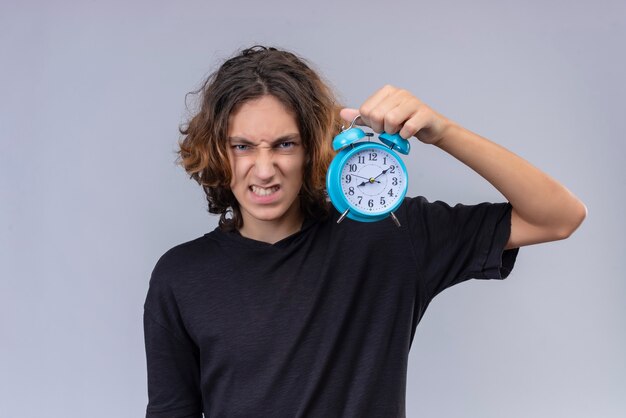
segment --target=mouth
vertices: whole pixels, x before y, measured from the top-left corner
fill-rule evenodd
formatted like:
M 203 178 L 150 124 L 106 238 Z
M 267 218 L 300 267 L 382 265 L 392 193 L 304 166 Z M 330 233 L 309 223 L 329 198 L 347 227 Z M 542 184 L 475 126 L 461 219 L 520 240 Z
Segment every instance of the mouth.
M 261 197 L 265 197 L 273 194 L 278 191 L 280 187 L 279 186 L 265 187 L 258 186 L 254 185 L 253 185 L 248 188 L 254 193 L 254 194 Z

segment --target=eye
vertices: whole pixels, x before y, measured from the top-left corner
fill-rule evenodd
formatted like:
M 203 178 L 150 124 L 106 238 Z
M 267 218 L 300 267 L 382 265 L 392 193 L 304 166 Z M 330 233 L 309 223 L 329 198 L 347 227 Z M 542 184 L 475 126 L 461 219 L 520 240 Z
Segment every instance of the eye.
M 296 143 L 292 141 L 284 141 L 286 142 L 282 142 L 276 146 L 280 149 L 288 149 L 292 148 L 296 146 Z
M 236 152 L 242 152 L 246 151 L 250 149 L 250 147 L 249 145 L 241 144 L 234 144 L 230 147 Z

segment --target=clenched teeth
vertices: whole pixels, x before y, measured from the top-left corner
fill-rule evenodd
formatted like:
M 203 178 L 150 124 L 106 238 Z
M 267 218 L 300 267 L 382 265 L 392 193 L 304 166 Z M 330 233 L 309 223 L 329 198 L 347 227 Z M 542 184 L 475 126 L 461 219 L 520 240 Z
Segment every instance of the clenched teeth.
M 252 192 L 257 195 L 262 196 L 267 196 L 277 191 L 280 188 L 277 186 L 266 188 L 252 185 L 251 188 Z

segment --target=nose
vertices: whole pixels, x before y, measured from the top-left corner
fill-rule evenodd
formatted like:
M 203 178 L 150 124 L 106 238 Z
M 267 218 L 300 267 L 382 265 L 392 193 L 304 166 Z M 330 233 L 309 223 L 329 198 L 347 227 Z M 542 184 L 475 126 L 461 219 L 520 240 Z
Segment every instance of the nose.
M 268 181 L 272 179 L 276 172 L 276 169 L 273 157 L 272 149 L 259 149 L 255 160 L 254 169 L 254 173 L 259 180 Z

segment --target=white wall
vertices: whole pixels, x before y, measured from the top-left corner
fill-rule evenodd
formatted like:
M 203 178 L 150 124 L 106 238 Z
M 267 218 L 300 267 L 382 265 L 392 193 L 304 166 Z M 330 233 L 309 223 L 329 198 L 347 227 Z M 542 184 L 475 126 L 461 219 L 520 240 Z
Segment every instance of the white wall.
M 407 398 L 407 417 L 626 417 L 626 286 L 620 266 L 624 256 L 624 131 L 626 8 L 624 1 L 510 1 L 366 2 L 346 1 L 286 2 L 116 1 L 4 1 L 0 5 L 0 417 L 142 417 L 147 400 L 141 312 L 150 273 L 158 257 L 168 248 L 213 230 L 217 220 L 206 212 L 202 192 L 174 163 L 178 125 L 186 119 L 184 99 L 220 61 L 238 48 L 261 42 L 291 49 L 311 60 L 352 107 L 386 82 L 407 88 L 443 114 L 520 154 L 567 185 L 589 206 L 589 217 L 578 232 L 567 241 L 521 249 L 514 274 L 502 283 L 472 281 L 448 290 L 432 303 L 418 330 L 410 358 Z M 411 175 L 410 193 L 453 202 L 499 201 L 503 198 L 482 179 L 440 151 L 416 144 L 407 161 Z

